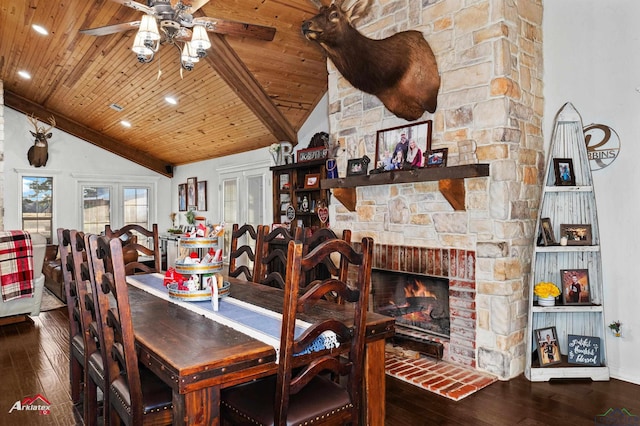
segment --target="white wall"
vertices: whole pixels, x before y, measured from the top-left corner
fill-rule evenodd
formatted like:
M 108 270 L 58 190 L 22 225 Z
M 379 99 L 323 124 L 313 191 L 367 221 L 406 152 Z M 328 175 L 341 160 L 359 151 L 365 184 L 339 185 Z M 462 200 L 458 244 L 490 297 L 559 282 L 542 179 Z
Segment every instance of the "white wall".
M 54 180 L 54 235 L 56 227 L 79 228 L 81 219 L 80 192 L 78 181 L 88 178 L 103 179 L 107 182 L 113 182 L 121 180 L 143 182 L 156 186 L 157 200 L 152 200 L 151 221 L 159 223 L 160 229 L 166 229 L 170 222 L 168 215 L 159 212 L 168 212 L 170 208 L 170 198 L 171 180 L 157 173 L 57 129 L 52 130 L 53 135 L 49 142 L 49 158 L 46 166 L 38 168 L 28 165 L 27 152 L 34 140 L 29 131 L 33 130 L 25 115 L 4 106 L 5 128 L 4 154 L 5 158 L 4 171 L 4 192 L 5 206 L 4 225 L 5 229 L 21 229 L 18 202 L 21 198 L 20 173 L 25 173 L 32 176 L 52 176 Z
M 602 252 L 605 293 L 605 316 L 607 324 L 616 320 L 622 321 L 623 338 L 607 338 L 607 355 L 611 376 L 640 384 L 640 365 L 636 357 L 640 350 L 640 317 L 637 313 L 640 305 L 640 285 L 637 281 L 636 246 L 638 236 L 640 211 L 640 162 L 640 146 L 638 142 L 640 135 L 640 94 L 637 90 L 640 86 L 640 33 L 636 25 L 640 18 L 640 3 L 636 0 L 554 0 L 544 2 L 543 26 L 545 103 L 544 135 L 547 145 L 550 139 L 555 115 L 564 103 L 571 102 L 581 115 L 584 125 L 595 123 L 608 125 L 618 133 L 622 144 L 619 156 L 608 168 L 593 172 L 597 201 Z

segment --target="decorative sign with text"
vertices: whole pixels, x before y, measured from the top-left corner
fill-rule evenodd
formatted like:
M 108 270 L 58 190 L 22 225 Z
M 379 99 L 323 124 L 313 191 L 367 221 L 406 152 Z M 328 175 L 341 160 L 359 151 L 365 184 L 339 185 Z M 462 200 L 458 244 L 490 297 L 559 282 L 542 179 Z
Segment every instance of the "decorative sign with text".
M 568 334 L 568 362 L 574 364 L 578 364 L 590 366 L 600 366 L 600 338 L 598 337 L 574 335 Z
M 594 171 L 602 169 L 608 166 L 618 157 L 620 149 L 620 139 L 614 129 L 604 124 L 591 124 L 583 128 L 591 170 Z

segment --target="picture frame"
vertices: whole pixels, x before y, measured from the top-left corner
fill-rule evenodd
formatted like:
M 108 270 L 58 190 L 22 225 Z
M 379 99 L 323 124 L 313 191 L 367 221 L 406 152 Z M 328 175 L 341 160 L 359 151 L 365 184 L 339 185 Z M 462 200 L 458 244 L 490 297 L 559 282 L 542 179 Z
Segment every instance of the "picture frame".
M 562 362 L 561 354 L 555 325 L 550 327 L 544 328 L 534 330 L 534 334 L 540 367 L 544 367 Z
M 280 191 L 288 191 L 290 188 L 290 182 L 289 173 L 283 173 L 279 175 L 279 187 Z
M 305 174 L 304 188 L 319 188 L 320 184 L 320 174 Z
M 376 143 L 375 168 L 387 171 L 395 170 L 405 168 L 405 161 L 413 168 L 424 166 L 424 153 L 432 150 L 431 149 L 433 120 L 427 120 L 421 122 L 389 128 L 377 131 L 376 138 Z M 420 160 L 419 162 L 414 155 L 413 161 L 417 164 L 411 166 L 412 162 L 407 160 L 409 145 L 412 138 L 415 142 L 417 147 L 420 151 Z M 398 150 L 402 150 L 402 158 L 398 159 Z
M 188 184 L 184 183 L 178 185 L 178 210 L 181 211 L 187 211 L 187 185 Z
M 592 245 L 592 228 L 590 224 L 560 224 L 560 237 L 567 237 L 567 245 Z
M 555 176 L 555 186 L 576 186 L 575 175 L 573 166 L 573 162 L 571 158 L 554 158 L 553 161 Z
M 348 177 L 352 176 L 367 175 L 367 162 L 362 158 L 356 158 L 354 159 L 349 159 L 348 161 L 346 175 Z
M 602 346 L 600 337 L 594 336 L 588 336 L 568 334 L 568 363 L 590 366 L 601 366 L 601 350 Z
M 424 164 L 426 168 L 442 167 L 446 167 L 447 162 L 448 148 L 441 148 L 443 149 L 428 150 L 425 156 L 425 160 Z
M 197 179 L 196 177 L 192 177 L 187 179 L 187 205 L 188 207 L 193 206 L 197 206 Z
M 197 210 L 202 211 L 207 211 L 207 181 L 197 181 Z
M 562 269 L 560 271 L 562 299 L 564 305 L 590 305 L 591 303 L 588 269 Z
M 551 219 L 549 218 L 541 218 L 540 229 L 540 235 L 538 245 L 548 246 L 557 245 L 559 244 L 556 242 L 552 226 Z

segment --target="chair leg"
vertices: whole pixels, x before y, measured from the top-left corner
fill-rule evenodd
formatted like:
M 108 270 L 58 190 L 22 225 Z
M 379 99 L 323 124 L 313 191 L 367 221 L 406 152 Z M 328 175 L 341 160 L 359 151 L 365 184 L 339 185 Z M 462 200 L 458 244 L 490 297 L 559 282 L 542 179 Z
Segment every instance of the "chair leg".
M 70 363 L 70 376 L 71 394 L 72 402 L 77 405 L 81 402 L 81 394 L 83 378 L 84 374 L 83 370 L 83 366 L 72 356 Z
M 85 386 L 84 417 L 85 426 L 93 426 L 97 425 L 98 421 L 98 414 L 97 391 L 97 387 L 95 383 L 90 378 L 86 378 Z

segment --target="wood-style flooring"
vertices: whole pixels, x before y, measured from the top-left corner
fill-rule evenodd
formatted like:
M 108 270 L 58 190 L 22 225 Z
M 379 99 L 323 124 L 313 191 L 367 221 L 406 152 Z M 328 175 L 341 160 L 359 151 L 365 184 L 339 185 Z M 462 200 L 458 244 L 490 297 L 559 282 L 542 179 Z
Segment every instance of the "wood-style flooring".
M 425 391 L 387 376 L 386 426 L 420 425 L 520 425 L 524 426 L 547 425 L 578 425 L 611 424 L 640 425 L 640 386 L 617 380 L 606 382 L 577 381 L 557 383 L 531 383 L 522 376 L 506 382 L 497 382 L 458 402 Z M 0 327 L 0 426 L 60 425 L 67 426 L 83 424 L 70 399 L 68 374 L 69 360 L 66 308 L 42 313 L 34 319 L 34 324 L 23 323 Z M 16 402 L 40 394 L 51 403 L 50 415 L 40 415 L 36 412 L 9 412 Z M 597 423 L 595 417 L 610 410 L 615 410 Z M 635 418 L 619 410 L 627 409 Z M 614 415 L 623 416 L 612 423 Z

